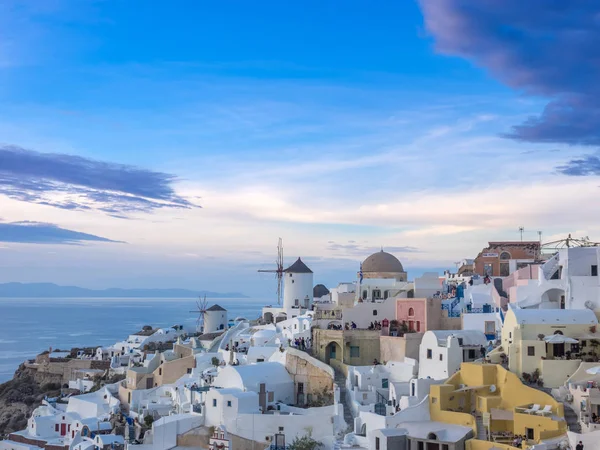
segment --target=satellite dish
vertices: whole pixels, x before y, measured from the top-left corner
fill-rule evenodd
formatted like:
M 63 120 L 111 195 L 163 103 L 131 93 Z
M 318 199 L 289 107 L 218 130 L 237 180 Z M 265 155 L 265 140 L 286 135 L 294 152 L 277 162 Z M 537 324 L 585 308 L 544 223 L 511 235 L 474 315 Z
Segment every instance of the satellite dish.
M 591 310 L 595 309 L 594 308 L 594 303 L 592 301 L 588 300 L 584 303 L 585 307 Z
M 489 389 L 491 393 L 494 393 L 497 389 L 497 387 L 496 386 L 492 384 L 493 385 L 490 385 Z

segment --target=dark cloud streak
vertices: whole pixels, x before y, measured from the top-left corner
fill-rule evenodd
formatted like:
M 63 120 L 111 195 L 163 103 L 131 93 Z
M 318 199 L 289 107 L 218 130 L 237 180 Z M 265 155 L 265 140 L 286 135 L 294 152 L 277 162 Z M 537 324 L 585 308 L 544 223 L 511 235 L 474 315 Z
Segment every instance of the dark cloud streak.
M 594 146 L 600 146 L 600 67 L 600 3 L 586 0 L 419 0 L 424 14 L 426 28 L 435 39 L 437 50 L 441 53 L 463 57 L 486 69 L 503 83 L 526 94 L 548 98 L 549 102 L 541 113 L 512 128 L 504 137 L 526 142 Z M 594 156 L 568 162 L 569 169 L 558 170 L 568 175 L 596 174 Z M 588 163 L 593 164 L 586 169 Z
M 0 146 L 0 193 L 17 200 L 46 205 L 68 210 L 85 210 L 94 209 L 118 215 L 139 212 L 150 212 L 162 208 L 191 208 L 196 206 L 176 193 L 172 186 L 177 178 L 169 174 L 147 170 L 132 166 L 94 160 L 72 155 L 49 153 L 41 153 L 14 146 Z M 50 194 L 60 194 L 68 199 L 59 201 L 50 198 Z
M 114 241 L 103 237 L 62 228 L 50 223 L 34 222 L 22 222 L 0 223 L 0 242 L 7 243 L 51 244 L 81 244 L 85 242 L 95 242 L 116 243 L 119 241 Z

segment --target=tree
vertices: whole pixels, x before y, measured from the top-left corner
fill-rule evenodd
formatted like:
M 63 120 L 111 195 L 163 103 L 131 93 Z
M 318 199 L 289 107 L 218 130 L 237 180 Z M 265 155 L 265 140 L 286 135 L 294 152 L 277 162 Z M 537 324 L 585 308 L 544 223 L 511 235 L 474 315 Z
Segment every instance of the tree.
M 220 364 L 220 360 L 216 357 L 212 357 L 211 362 L 212 365 L 216 367 L 218 367 Z
M 146 415 L 144 418 L 144 422 L 147 427 L 150 428 L 152 425 L 154 421 L 154 418 L 150 415 Z
M 296 437 L 293 441 L 288 447 L 288 450 L 319 450 L 322 446 L 322 442 L 317 441 L 312 438 L 312 430 L 308 430 L 308 433 L 304 436 L 300 438 Z

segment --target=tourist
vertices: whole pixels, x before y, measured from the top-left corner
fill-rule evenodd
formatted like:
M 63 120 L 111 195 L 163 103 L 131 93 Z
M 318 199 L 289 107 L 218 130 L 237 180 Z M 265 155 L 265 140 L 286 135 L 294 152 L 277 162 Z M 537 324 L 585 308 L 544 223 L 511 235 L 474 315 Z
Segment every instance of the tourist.
M 579 442 L 576 446 L 576 450 L 584 450 L 584 446 L 582 442 L 583 441 L 579 441 Z
M 355 322 L 353 320 L 351 323 L 351 327 L 353 330 L 357 328 L 357 326 Z

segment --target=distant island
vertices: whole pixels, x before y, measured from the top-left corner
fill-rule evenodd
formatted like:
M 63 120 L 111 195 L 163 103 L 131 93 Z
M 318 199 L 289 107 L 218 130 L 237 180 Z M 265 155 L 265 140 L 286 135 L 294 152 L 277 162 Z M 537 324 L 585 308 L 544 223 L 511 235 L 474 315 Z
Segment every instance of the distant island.
M 51 283 L 12 283 L 0 283 L 0 298 L 137 298 L 196 298 L 201 296 L 205 296 L 209 299 L 220 298 L 249 298 L 245 295 L 237 292 L 224 293 L 220 293 L 209 291 L 195 291 L 184 289 L 130 289 L 112 288 L 100 290 L 89 289 L 73 286 L 62 286 Z

